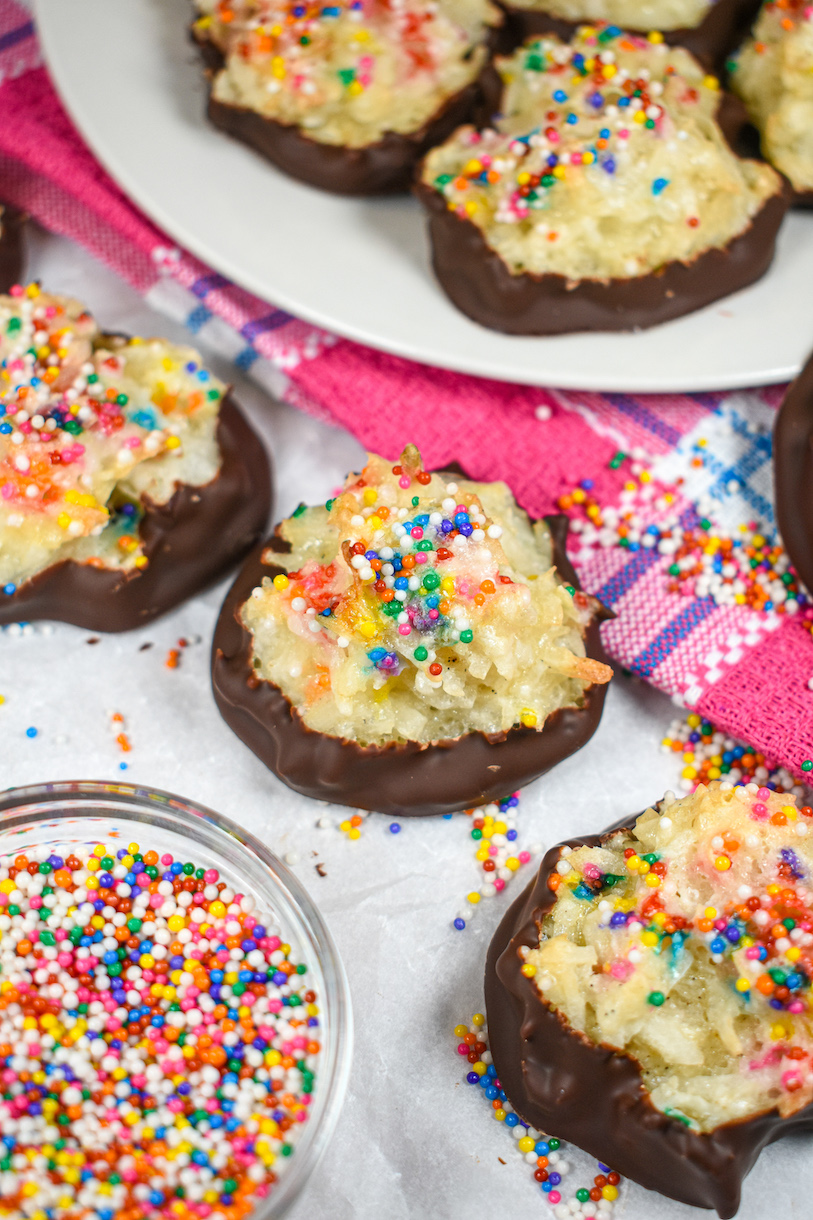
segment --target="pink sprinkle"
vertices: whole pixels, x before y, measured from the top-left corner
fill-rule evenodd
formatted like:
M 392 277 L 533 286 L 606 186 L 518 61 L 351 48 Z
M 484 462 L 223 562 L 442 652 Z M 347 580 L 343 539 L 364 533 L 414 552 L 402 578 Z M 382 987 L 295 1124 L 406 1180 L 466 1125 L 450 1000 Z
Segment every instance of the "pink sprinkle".
M 399 633 L 403 636 L 409 635 L 412 629 L 411 625 L 408 623 L 399 625 L 398 629 Z
M 411 478 L 407 475 L 402 475 L 399 479 L 399 486 L 404 489 L 408 489 L 411 485 Z
M 558 1204 L 561 1200 L 561 1194 L 556 1190 L 552 1190 L 548 1196 L 548 1198 L 551 1204 Z
M 430 609 L 428 617 L 432 620 L 436 620 L 439 616 L 439 611 L 436 609 Z
M 421 565 L 427 563 L 427 557 L 425 552 L 418 552 L 414 557 L 417 565 Z
M 521 851 L 518 856 L 518 858 L 521 864 L 525 864 L 529 862 L 531 858 L 531 854 L 527 851 Z
M 496 878 L 493 883 L 496 890 L 500 893 L 505 887 L 505 881 L 501 878 Z
M 798 1013 L 804 1011 L 804 1006 L 803 1002 L 799 1000 L 795 1000 L 788 1005 L 788 1011 L 794 1013 Z
M 216 883 L 219 878 L 219 874 L 218 870 L 213 869 L 209 869 L 204 873 L 204 877 L 203 879 L 206 885 L 211 885 Z
M 757 796 L 760 801 L 766 801 L 770 798 L 771 794 L 771 790 L 764 787 L 760 787 L 757 793 Z
M 14 297 L 19 297 L 23 295 L 23 287 L 20 285 L 15 285 L 10 288 L 10 295 Z
M 2 485 L 1 493 L 4 499 L 11 499 L 15 493 L 15 488 L 14 484 L 10 482 L 7 482 Z
M 750 960 L 758 960 L 760 952 L 756 946 L 752 946 L 746 949 L 745 954 L 746 958 Z
M 174 858 L 171 854 L 165 853 L 161 858 L 161 864 L 167 868 L 174 862 Z
M 617 134 L 620 139 L 627 139 L 630 133 L 628 129 L 620 129 Z
M 765 820 L 769 814 L 767 808 L 762 802 L 757 802 L 753 805 L 751 816 L 756 820 Z

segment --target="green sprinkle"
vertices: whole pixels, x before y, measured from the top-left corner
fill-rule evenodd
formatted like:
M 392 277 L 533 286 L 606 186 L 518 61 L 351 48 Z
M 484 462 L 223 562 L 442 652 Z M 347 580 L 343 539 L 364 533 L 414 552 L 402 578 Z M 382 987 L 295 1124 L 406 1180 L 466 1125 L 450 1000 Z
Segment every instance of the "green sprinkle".
M 805 759 L 801 765 L 801 771 L 808 772 L 813 770 L 813 762 L 809 759 Z
M 94 384 L 99 381 L 99 377 L 95 373 L 88 375 L 87 380 L 88 384 Z
M 331 498 L 326 502 L 325 507 L 328 512 L 330 512 L 335 502 L 335 498 Z M 295 511 L 294 516 L 300 515 L 300 513 L 304 511 L 305 506 L 303 504 L 300 508 Z
M 575 594 L 576 590 L 574 586 L 568 584 L 564 586 L 565 590 L 571 597 Z
M 56 940 L 52 931 L 42 931 L 39 935 L 40 942 L 44 945 L 48 946 L 52 946 L 56 944 Z
M 437 572 L 432 570 L 426 572 L 423 578 L 423 586 L 428 590 L 433 590 L 439 587 L 441 579 Z
M 658 991 L 651 991 L 647 998 L 649 1003 L 655 1007 L 659 1007 L 663 1005 L 665 998 L 662 992 Z
M 560 1145 L 560 1140 L 555 1137 L 548 1140 L 549 1148 L 555 1151 L 559 1149 Z
M 471 643 L 473 639 L 473 633 L 471 629 L 467 629 L 462 631 L 460 635 L 460 642 L 466 644 Z
M 300 503 L 297 508 L 293 511 L 292 516 L 293 518 L 297 518 L 305 512 L 307 507 L 304 503 Z M 328 510 L 332 506 L 333 502 L 332 500 L 327 502 L 326 507 Z
M 356 70 L 353 68 L 346 68 L 344 69 L 339 69 L 337 74 L 344 85 L 349 86 L 354 81 L 356 74 Z
M 116 405 L 121 406 L 126 406 L 129 400 L 126 394 L 121 393 L 115 398 Z
M 422 662 L 426 660 L 428 656 L 428 650 L 422 645 L 416 648 L 413 655 L 415 660 Z
M 18 317 L 13 317 L 9 319 L 6 332 L 13 333 L 20 330 L 22 325 L 21 319 Z
M 421 499 L 417 496 L 413 496 L 411 501 L 412 507 L 418 507 Z
M 134 917 L 127 920 L 127 927 L 130 932 L 135 934 L 141 930 L 142 924 L 142 920 L 138 918 Z
M 585 1188 L 580 1188 L 576 1193 L 576 1198 L 579 1202 L 584 1203 L 588 1202 L 590 1198 L 590 1192 Z

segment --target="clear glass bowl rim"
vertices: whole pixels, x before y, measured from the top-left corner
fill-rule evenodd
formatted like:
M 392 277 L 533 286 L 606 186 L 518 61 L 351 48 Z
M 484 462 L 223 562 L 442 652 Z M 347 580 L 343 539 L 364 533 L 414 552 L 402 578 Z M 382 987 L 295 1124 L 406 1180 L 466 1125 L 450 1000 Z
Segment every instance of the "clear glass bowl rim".
M 314 1104 L 291 1165 L 269 1194 L 252 1212 L 249 1220 L 276 1220 L 289 1210 L 312 1175 L 335 1130 L 349 1081 L 353 1046 L 353 1018 L 349 986 L 345 970 L 326 922 L 301 882 L 259 839 L 226 817 L 197 802 L 149 786 L 116 781 L 62 781 L 0 790 L 0 839 L 15 826 L 77 816 L 121 817 L 161 826 L 207 846 L 207 837 L 215 847 L 238 844 L 237 854 L 256 857 L 269 875 L 267 900 L 272 904 L 281 897 L 302 925 L 294 930 L 309 946 L 321 968 L 325 988 L 319 1004 L 325 1014 L 321 1064 Z

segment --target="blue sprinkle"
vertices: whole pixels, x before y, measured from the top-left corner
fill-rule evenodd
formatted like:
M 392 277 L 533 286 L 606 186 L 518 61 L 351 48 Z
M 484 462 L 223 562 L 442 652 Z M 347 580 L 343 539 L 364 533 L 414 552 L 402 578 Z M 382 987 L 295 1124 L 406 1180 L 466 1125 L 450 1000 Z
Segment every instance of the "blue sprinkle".
M 459 930 L 463 930 L 466 925 L 463 919 L 458 917 L 453 921 L 453 925 L 455 929 Z
M 616 167 L 615 160 L 611 157 L 604 160 L 602 168 L 609 174 L 614 174 Z
M 15 593 L 16 589 L 16 584 L 9 582 L 3 587 L 3 591 L 7 596 L 11 596 Z
M 401 826 L 398 822 L 394 822 L 390 824 L 389 829 L 392 834 L 397 834 L 401 831 Z
M 38 735 L 38 731 L 36 727 L 32 726 L 26 729 L 26 736 L 30 738 L 34 738 Z
M 566 118 L 566 123 L 569 125 L 574 125 L 578 123 L 578 116 L 574 113 L 570 112 Z
M 656 178 L 652 184 L 652 193 L 656 196 L 660 195 L 669 184 L 669 180 L 664 178 Z
M 567 95 L 564 91 L 560 90 L 556 90 L 553 94 L 553 100 L 560 103 L 567 100 Z

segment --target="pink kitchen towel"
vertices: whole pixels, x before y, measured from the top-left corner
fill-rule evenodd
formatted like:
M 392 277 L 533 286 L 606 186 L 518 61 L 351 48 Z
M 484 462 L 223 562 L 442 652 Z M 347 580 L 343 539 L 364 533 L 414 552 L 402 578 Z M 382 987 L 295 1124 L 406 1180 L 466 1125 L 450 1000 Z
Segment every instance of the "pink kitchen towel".
M 95 160 L 62 107 L 41 60 L 31 16 L 12 0 L 0 0 L 0 197 L 32 214 L 44 227 L 74 239 L 127 280 L 157 308 L 183 321 L 200 342 L 226 355 L 278 397 L 355 435 L 364 446 L 395 458 L 408 441 L 418 441 L 428 467 L 456 460 L 475 478 L 503 478 L 531 514 L 565 510 L 573 518 L 572 555 L 584 587 L 615 611 L 617 617 L 603 628 L 604 645 L 619 664 L 795 773 L 813 753 L 813 611 L 796 585 L 776 537 L 771 480 L 771 426 L 782 388 L 725 394 L 647 395 L 580 393 L 496 382 L 427 367 L 358 345 L 309 325 L 243 290 L 181 249 L 134 206 Z

